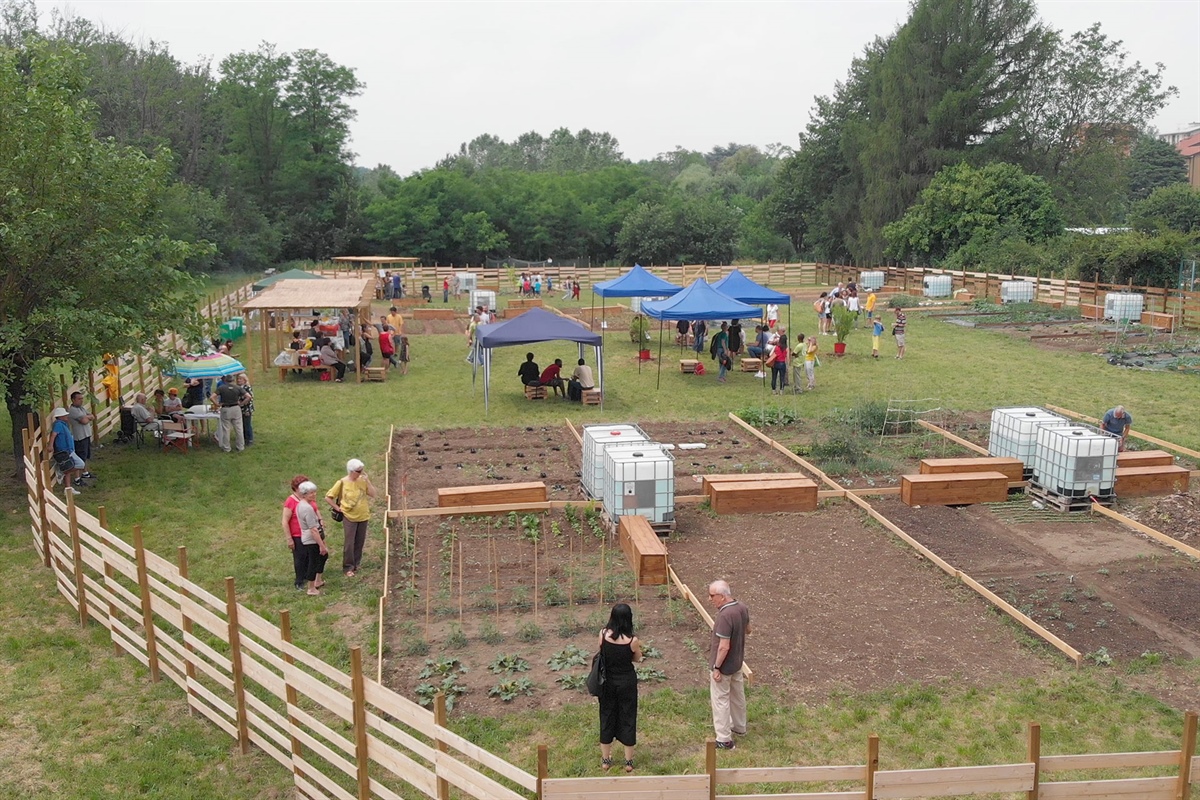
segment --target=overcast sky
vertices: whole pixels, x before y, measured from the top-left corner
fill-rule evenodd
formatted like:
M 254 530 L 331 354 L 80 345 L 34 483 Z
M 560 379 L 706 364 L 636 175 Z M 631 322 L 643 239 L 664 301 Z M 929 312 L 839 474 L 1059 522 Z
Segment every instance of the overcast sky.
M 360 165 L 389 164 L 403 175 L 427 167 L 479 134 L 490 133 L 510 141 L 530 129 L 545 135 L 559 127 L 611 132 L 631 160 L 647 159 L 678 146 L 703 152 L 725 143 L 795 145 L 817 95 L 828 94 L 846 74 L 851 60 L 873 37 L 890 33 L 907 16 L 907 0 L 809 0 L 805 2 L 418 2 L 214 0 L 77 0 L 51 3 L 41 0 L 39 8 L 45 21 L 52 8 L 68 9 L 133 39 L 162 41 L 185 64 L 211 58 L 214 68 L 229 53 L 253 50 L 264 40 L 287 52 L 310 47 L 353 69 L 367 88 L 353 103 L 359 115 L 352 125 L 352 148 Z M 1166 65 L 1166 80 L 1180 91 L 1154 123 L 1163 133 L 1200 121 L 1200 0 L 1038 0 L 1041 17 L 1069 34 L 1098 21 L 1110 38 L 1123 40 L 1132 60 Z

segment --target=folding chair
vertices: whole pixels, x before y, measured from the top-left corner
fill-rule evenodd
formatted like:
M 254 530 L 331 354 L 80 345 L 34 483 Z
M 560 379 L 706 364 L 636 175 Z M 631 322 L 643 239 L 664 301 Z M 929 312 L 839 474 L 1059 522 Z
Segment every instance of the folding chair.
M 167 420 L 163 420 L 160 434 L 162 451 L 167 453 L 173 449 L 186 454 L 191 446 L 192 439 L 194 434 L 187 432 L 186 426 L 182 423 Z

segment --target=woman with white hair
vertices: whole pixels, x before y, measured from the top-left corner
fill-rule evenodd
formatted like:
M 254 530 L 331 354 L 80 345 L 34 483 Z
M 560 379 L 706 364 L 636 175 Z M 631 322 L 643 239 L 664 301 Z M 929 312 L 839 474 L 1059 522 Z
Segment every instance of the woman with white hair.
M 311 481 L 305 481 L 298 486 L 297 491 L 301 500 L 296 506 L 296 514 L 301 532 L 301 546 L 304 552 L 305 578 L 307 582 L 307 594 L 311 596 L 321 595 L 321 588 L 324 584 L 323 572 L 328 556 L 328 550 L 325 542 L 323 526 L 316 501 L 318 487 Z
M 370 515 L 369 500 L 377 495 L 376 489 L 365 472 L 364 463 L 355 457 L 346 462 L 347 475 L 336 483 L 326 494 L 326 499 L 333 511 L 333 518 L 342 522 L 345 535 L 342 567 L 346 577 L 354 577 L 360 567 Z

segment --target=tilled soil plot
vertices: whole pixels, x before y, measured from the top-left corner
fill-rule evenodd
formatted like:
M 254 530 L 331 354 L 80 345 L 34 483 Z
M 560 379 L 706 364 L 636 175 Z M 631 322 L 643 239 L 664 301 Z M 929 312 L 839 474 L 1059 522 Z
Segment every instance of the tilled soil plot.
M 830 504 L 813 513 L 714 517 L 695 507 L 677 511 L 679 529 L 668 542 L 673 568 L 694 591 L 700 591 L 708 581 L 722 576 L 730 581 L 737 596 L 751 607 L 753 631 L 746 656 L 759 682 L 816 702 L 839 690 L 869 690 L 906 682 L 988 684 L 1006 677 L 1034 675 L 1047 668 L 1051 656 L 1022 648 L 1015 633 L 994 611 L 911 552 L 893 542 L 881 528 L 865 525 L 859 512 L 844 504 Z
M 1104 652 L 1116 658 L 1133 659 L 1147 653 L 1200 658 L 1200 616 L 1194 599 L 1200 591 L 1200 565 L 1109 520 L 1046 511 L 1033 513 L 1021 501 L 991 506 L 909 508 L 893 497 L 873 500 L 875 508 L 951 564 L 967 572 L 1081 652 L 1102 660 Z
M 406 500 L 410 509 L 437 505 L 437 488 L 539 481 L 546 482 L 550 500 L 581 500 L 580 475 L 582 448 L 565 425 L 516 428 L 461 428 L 438 430 L 396 430 L 391 455 L 390 491 L 394 509 L 399 509 Z M 654 423 L 641 425 L 653 441 L 672 444 L 703 443 L 704 449 L 674 451 L 676 494 L 700 494 L 699 474 L 796 471 L 793 463 L 732 423 Z

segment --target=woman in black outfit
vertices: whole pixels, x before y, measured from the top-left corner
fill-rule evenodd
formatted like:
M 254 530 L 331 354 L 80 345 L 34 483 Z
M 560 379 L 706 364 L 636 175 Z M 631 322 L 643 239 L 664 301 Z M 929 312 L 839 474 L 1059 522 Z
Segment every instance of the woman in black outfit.
M 602 767 L 606 772 L 613 764 L 611 753 L 613 739 L 620 741 L 624 747 L 626 773 L 634 770 L 633 756 L 636 737 L 637 707 L 638 703 L 637 680 L 634 663 L 642 661 L 642 650 L 637 637 L 633 635 L 632 609 L 627 604 L 619 603 L 613 606 L 607 626 L 600 632 L 599 647 L 605 660 L 606 678 L 599 696 L 600 744 L 602 758 Z

